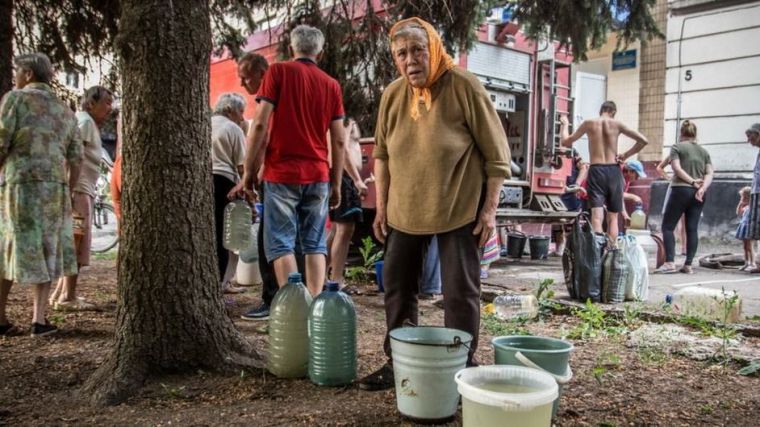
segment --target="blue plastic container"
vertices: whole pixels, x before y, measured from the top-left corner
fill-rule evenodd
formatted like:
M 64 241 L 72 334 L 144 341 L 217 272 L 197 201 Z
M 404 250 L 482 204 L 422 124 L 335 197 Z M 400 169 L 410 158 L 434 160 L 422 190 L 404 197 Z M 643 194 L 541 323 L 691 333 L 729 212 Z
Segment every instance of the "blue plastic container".
M 377 282 L 378 291 L 380 292 L 384 292 L 383 277 L 383 270 L 384 262 L 383 260 L 375 262 L 376 284 Z

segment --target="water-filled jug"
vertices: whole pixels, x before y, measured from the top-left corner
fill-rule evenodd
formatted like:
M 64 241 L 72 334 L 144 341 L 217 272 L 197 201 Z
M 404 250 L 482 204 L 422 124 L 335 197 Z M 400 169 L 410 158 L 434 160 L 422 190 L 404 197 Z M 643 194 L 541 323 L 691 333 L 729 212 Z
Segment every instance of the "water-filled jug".
M 356 337 L 356 312 L 351 298 L 346 294 L 340 291 L 338 283 L 333 281 L 327 283 L 327 288 L 315 298 L 311 306 L 308 324 L 309 328 L 309 376 L 312 382 L 319 385 L 334 386 L 349 384 L 355 379 L 357 366 L 356 351 L 357 342 Z
M 634 212 L 630 216 L 630 228 L 635 229 L 642 230 L 646 228 L 646 215 L 643 209 L 642 204 L 638 203 L 635 206 Z
M 312 298 L 302 281 L 300 273 L 291 273 L 285 286 L 280 288 L 272 302 L 269 324 L 269 349 L 268 370 L 273 374 L 281 378 L 296 378 L 305 377 L 308 372 L 309 353 L 308 322 L 309 307 L 312 302 Z
M 535 318 L 538 314 L 538 302 L 535 296 L 531 294 L 525 295 L 500 295 L 495 298 L 493 303 L 496 315 L 503 320 L 512 320 L 520 318 L 527 319 Z
M 259 257 L 258 238 L 259 223 L 258 221 L 250 226 L 250 244 L 246 247 L 240 250 L 239 254 L 240 260 L 246 263 L 253 263 L 257 261 Z
M 742 306 L 742 300 L 735 291 L 728 291 L 720 289 L 715 289 L 698 286 L 690 286 L 679 290 L 673 294 L 666 297 L 666 302 L 670 304 L 675 313 L 680 315 L 698 317 L 710 320 L 729 323 L 734 323 L 741 320 Z
M 248 247 L 251 243 L 251 236 L 250 229 L 252 216 L 252 212 L 248 203 L 244 200 L 238 199 L 227 204 L 224 212 L 223 235 L 223 245 L 227 250 L 238 251 Z

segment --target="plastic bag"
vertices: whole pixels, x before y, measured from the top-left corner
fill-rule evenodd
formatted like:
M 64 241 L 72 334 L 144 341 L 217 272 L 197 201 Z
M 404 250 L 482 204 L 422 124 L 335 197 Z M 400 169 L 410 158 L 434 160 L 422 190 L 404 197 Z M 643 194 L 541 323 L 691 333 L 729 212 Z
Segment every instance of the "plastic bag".
M 612 248 L 604 255 L 603 268 L 602 291 L 602 302 L 607 303 L 620 303 L 624 301 L 625 297 L 626 283 L 628 279 L 630 268 L 622 249 L 618 248 Z
M 622 251 L 627 265 L 629 273 L 626 278 L 624 295 L 626 301 L 636 300 L 635 291 L 641 279 L 641 274 L 640 270 L 635 263 L 638 257 L 637 247 L 635 237 L 631 236 L 618 237 L 617 244 L 618 248 Z
M 593 302 L 599 302 L 601 298 L 602 258 L 604 249 L 606 245 L 606 235 L 594 232 L 587 214 L 581 213 L 577 218 L 569 238 L 568 246 L 572 251 L 572 256 L 567 258 L 569 263 L 572 259 L 572 284 L 573 292 L 569 293 L 578 300 L 585 301 L 589 299 Z
M 632 267 L 637 273 L 637 279 L 634 285 L 633 294 L 633 299 L 641 301 L 646 301 L 648 297 L 649 276 L 647 255 L 644 249 L 636 240 L 635 236 L 627 236 L 630 238 L 628 245 L 634 247 L 630 251 L 631 256 L 630 257 Z

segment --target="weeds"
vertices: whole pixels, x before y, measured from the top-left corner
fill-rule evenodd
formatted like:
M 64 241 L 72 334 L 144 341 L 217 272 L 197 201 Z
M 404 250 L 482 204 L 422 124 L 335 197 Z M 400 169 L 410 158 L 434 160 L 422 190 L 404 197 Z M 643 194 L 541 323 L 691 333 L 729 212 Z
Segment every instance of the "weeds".
M 369 276 L 373 269 L 376 262 L 382 259 L 383 255 L 383 250 L 376 250 L 376 246 L 373 240 L 369 235 L 362 240 L 362 247 L 358 248 L 362 258 L 362 266 L 353 266 L 346 269 L 345 274 L 345 278 L 354 281 L 364 281 L 368 280 Z
M 550 278 L 540 280 L 536 293 L 536 298 L 538 302 L 539 310 L 539 319 L 543 320 L 544 318 L 549 316 L 553 311 L 558 309 L 560 305 L 552 300 L 555 295 L 554 291 L 548 288 L 554 284 L 554 280 Z
M 52 314 L 47 317 L 51 324 L 52 324 L 59 327 L 65 324 L 66 323 L 66 319 L 65 315 L 61 314 Z
M 164 392 L 168 397 L 176 399 L 182 399 L 186 397 L 184 392 L 186 388 L 185 386 L 177 387 L 172 387 L 165 384 L 161 382 L 161 386 Z
M 621 360 L 619 356 L 613 353 L 606 352 L 599 355 L 596 359 L 594 368 L 592 369 L 592 373 L 595 379 L 599 385 L 603 384 L 604 377 L 608 372 L 608 368 L 615 368 L 621 364 Z
M 741 375 L 746 376 L 760 375 L 760 359 L 753 361 L 747 366 L 739 370 L 737 373 Z
M 657 347 L 649 346 L 642 346 L 637 349 L 637 353 L 639 358 L 643 363 L 659 365 L 660 364 L 668 359 L 668 354 L 662 349 Z
M 722 321 L 716 329 L 716 336 L 721 339 L 721 345 L 716 353 L 724 364 L 728 363 L 730 360 L 730 356 L 728 352 L 728 347 L 730 340 L 736 337 L 737 333 L 736 327 L 732 324 L 729 323 L 729 318 L 733 309 L 739 302 L 739 296 L 735 290 L 730 297 L 723 287 L 723 302 L 719 301 L 720 307 L 722 308 L 721 317 Z
M 531 335 L 525 326 L 527 319 L 522 318 L 509 321 L 502 320 L 497 317 L 495 313 L 484 313 L 482 316 L 482 325 L 487 332 L 493 336 L 518 335 Z

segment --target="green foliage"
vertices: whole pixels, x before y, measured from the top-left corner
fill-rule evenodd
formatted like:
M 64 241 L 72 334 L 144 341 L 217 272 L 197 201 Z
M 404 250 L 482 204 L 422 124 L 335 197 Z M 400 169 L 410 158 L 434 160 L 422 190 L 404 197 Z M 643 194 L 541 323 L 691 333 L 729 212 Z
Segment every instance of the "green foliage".
M 362 258 L 362 266 L 354 266 L 347 268 L 344 274 L 345 278 L 352 281 L 367 281 L 374 268 L 374 264 L 383 258 L 383 251 L 377 249 L 373 239 L 369 235 L 362 240 L 362 247 L 358 248 Z
M 599 385 L 603 385 L 604 377 L 608 374 L 608 370 L 620 366 L 621 362 L 620 356 L 616 354 L 608 352 L 603 352 L 596 357 L 595 364 L 592 370 L 592 374 Z
M 483 313 L 481 317 L 482 326 L 490 335 L 495 336 L 518 335 L 532 335 L 525 326 L 527 319 L 521 318 L 510 320 L 502 320 L 497 317 L 495 313 Z
M 657 0 L 592 0 L 576 1 L 562 0 L 556 1 L 534 0 L 511 0 L 508 2 L 514 5 L 515 17 L 522 25 L 525 32 L 532 38 L 539 40 L 557 40 L 564 45 L 570 47 L 574 58 L 578 60 L 587 60 L 586 53 L 605 45 L 609 33 L 614 32 L 618 34 L 618 48 L 627 45 L 636 40 L 640 40 L 644 44 L 656 37 L 664 37 L 650 12 Z
M 177 387 L 169 386 L 163 383 L 160 383 L 162 388 L 167 397 L 174 399 L 183 399 L 186 397 L 185 394 L 186 386 Z
M 723 298 L 720 302 L 721 311 L 721 321 L 716 329 L 716 336 L 721 339 L 721 345 L 715 355 L 724 363 L 728 363 L 731 359 L 728 351 L 728 347 L 730 340 L 737 336 L 737 332 L 736 327 L 729 322 L 730 315 L 733 309 L 739 302 L 739 297 L 737 292 L 733 290 L 733 294 L 728 294 L 722 287 Z M 717 296 L 715 301 L 718 301 Z
M 583 307 L 573 308 L 572 313 L 581 320 L 581 323 L 571 330 L 568 334 L 568 338 L 575 339 L 584 339 L 595 338 L 603 335 L 608 336 L 619 335 L 627 332 L 629 329 L 626 322 L 634 322 L 630 319 L 626 320 L 625 316 L 620 320 L 607 315 L 599 306 L 590 301 L 590 298 Z M 629 316 L 633 316 L 635 312 L 630 312 Z
M 548 278 L 540 281 L 536 292 L 536 296 L 539 307 L 539 319 L 543 320 L 551 314 L 555 310 L 561 306 L 552 299 L 555 295 L 553 290 L 549 289 L 554 283 L 554 279 Z
M 760 360 L 754 360 L 748 365 L 736 372 L 741 375 L 746 376 L 760 375 Z

